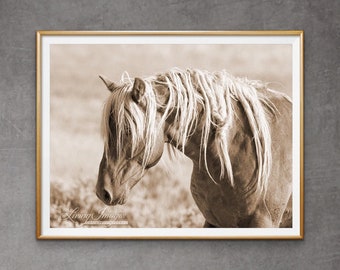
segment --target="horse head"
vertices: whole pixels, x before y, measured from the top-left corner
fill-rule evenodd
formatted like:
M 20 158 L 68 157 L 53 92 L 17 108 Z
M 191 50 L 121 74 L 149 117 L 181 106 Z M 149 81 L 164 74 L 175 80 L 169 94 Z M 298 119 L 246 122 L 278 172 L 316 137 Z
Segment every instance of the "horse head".
M 162 116 L 157 107 L 156 101 L 152 87 L 143 80 L 135 77 L 134 82 L 130 81 L 126 81 L 120 84 L 116 84 L 103 76 L 99 76 L 111 93 L 104 107 L 102 122 L 102 133 L 104 140 L 104 152 L 100 163 L 96 191 L 97 196 L 107 205 L 124 204 L 131 188 L 138 183 L 143 176 L 146 170 L 157 164 L 162 155 L 165 141 L 164 135 L 164 124 L 161 122 Z

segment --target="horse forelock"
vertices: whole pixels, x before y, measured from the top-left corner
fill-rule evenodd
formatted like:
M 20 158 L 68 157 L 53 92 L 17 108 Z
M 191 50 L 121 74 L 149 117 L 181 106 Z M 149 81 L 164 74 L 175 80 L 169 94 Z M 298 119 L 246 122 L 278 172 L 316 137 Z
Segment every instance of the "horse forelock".
M 220 177 L 223 178 L 226 173 L 229 180 L 234 186 L 233 172 L 230 157 L 228 153 L 228 131 L 233 123 L 234 111 L 232 99 L 239 101 L 245 112 L 254 140 L 257 164 L 257 178 L 256 189 L 266 192 L 271 165 L 271 139 L 269 127 L 266 117 L 266 107 L 273 111 L 269 100 L 258 92 L 257 88 L 266 88 L 261 82 L 236 78 L 224 71 L 213 73 L 196 69 L 183 70 L 175 68 L 165 73 L 145 78 L 146 92 L 145 105 L 143 109 L 131 100 L 131 90 L 133 81 L 126 73 L 123 77 L 122 87 L 115 90 L 108 99 L 104 107 L 102 126 L 102 133 L 104 138 L 106 154 L 109 148 L 108 140 L 115 140 L 118 154 L 122 153 L 124 133 L 129 129 L 131 136 L 131 143 L 132 153 L 136 153 L 141 144 L 144 145 L 143 164 L 146 164 L 152 152 L 153 145 L 157 138 L 159 127 L 165 123 L 169 116 L 173 116 L 170 125 L 176 132 L 173 139 L 179 145 L 183 147 L 183 153 L 186 144 L 191 135 L 200 127 L 202 136 L 200 145 L 205 167 L 212 180 L 216 180 L 210 174 L 207 163 L 208 140 L 212 130 L 215 129 L 214 142 L 216 154 L 220 161 L 221 167 Z M 153 89 L 154 84 L 165 85 L 168 90 L 167 104 L 157 104 L 156 94 Z M 109 122 L 110 116 L 114 119 L 117 134 L 111 134 Z M 163 109 L 161 119 L 156 119 L 157 109 L 161 105 Z M 248 185 L 253 186 L 254 182 Z
M 119 159 L 130 159 L 140 154 L 143 155 L 142 165 L 145 167 L 152 153 L 152 149 L 155 141 L 157 139 L 156 110 L 155 97 L 150 84 L 146 84 L 145 101 L 145 107 L 141 108 L 138 104 L 133 101 L 131 95 L 133 84 L 133 80 L 125 73 L 122 77 L 120 84 L 116 89 L 114 89 L 104 105 L 101 127 L 102 135 L 104 142 L 104 149 L 107 160 L 112 160 L 112 155 L 110 151 L 115 151 L 116 157 Z M 128 143 L 130 147 L 130 156 L 126 156 L 125 149 Z M 115 149 L 109 149 L 113 147 Z

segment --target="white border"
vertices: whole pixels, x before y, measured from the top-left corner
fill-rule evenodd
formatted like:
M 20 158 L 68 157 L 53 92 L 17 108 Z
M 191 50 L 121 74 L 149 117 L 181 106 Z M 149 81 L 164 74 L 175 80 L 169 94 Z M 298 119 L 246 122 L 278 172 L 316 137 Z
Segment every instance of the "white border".
M 41 126 L 41 157 L 42 162 L 41 171 L 41 236 L 72 237 L 120 237 L 118 238 L 149 237 L 153 238 L 162 237 L 184 237 L 193 238 L 197 237 L 228 238 L 262 237 L 301 236 L 300 227 L 300 145 L 300 96 L 301 82 L 300 65 L 301 41 L 300 36 L 296 35 L 288 36 L 232 36 L 228 35 L 224 36 L 217 35 L 199 36 L 179 36 L 174 35 L 170 36 L 143 36 L 137 35 L 121 36 L 117 35 L 97 36 L 49 36 L 44 34 L 41 38 L 41 53 L 42 57 L 41 66 L 41 81 L 42 79 L 41 96 L 42 103 Z M 280 228 L 270 229 L 260 228 L 256 229 L 252 228 L 216 228 L 212 229 L 204 228 L 95 228 L 50 228 L 50 108 L 50 45 L 55 44 L 292 44 L 292 74 L 293 126 L 293 196 L 292 200 L 293 216 L 293 228 Z

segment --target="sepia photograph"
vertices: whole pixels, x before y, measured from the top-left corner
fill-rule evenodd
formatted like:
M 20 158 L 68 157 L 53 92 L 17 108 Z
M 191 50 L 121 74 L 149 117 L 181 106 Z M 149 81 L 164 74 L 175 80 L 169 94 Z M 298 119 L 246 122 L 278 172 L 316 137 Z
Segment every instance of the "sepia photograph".
M 187 32 L 107 32 L 37 31 L 37 238 L 42 239 L 261 239 L 303 239 L 303 33 L 299 31 Z

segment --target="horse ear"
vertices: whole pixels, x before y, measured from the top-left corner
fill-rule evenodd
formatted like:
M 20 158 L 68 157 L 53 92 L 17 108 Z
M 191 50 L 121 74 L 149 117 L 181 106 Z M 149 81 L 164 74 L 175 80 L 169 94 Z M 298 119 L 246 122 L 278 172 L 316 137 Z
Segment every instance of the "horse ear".
M 112 90 L 117 86 L 113 83 L 115 82 L 110 81 L 109 79 L 102 75 L 99 75 L 99 77 L 104 83 L 110 92 L 114 91 Z
M 132 98 L 137 104 L 140 103 L 140 102 L 143 97 L 145 93 L 145 84 L 143 80 L 139 78 L 135 78 L 134 83 L 132 90 Z

